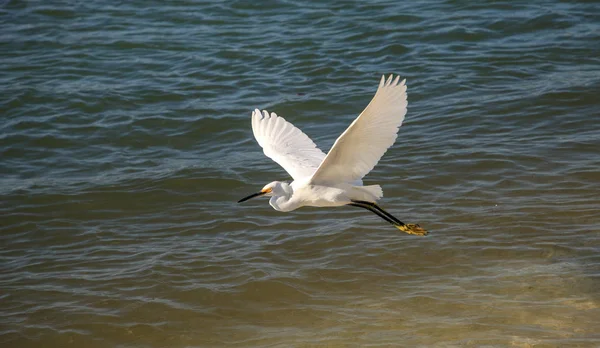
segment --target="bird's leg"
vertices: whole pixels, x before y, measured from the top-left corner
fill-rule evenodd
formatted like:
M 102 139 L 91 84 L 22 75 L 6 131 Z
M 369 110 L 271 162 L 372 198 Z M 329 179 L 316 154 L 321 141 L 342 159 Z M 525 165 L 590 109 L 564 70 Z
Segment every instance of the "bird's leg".
M 398 224 L 393 220 L 388 217 L 384 214 L 375 209 L 371 206 L 367 204 L 361 203 L 356 202 L 358 201 L 352 201 L 356 203 L 349 203 L 348 205 L 352 206 L 359 207 L 366 209 L 374 213 L 385 220 L 389 223 L 395 226 Z
M 377 210 L 385 215 L 391 220 L 393 220 L 396 224 L 401 225 L 405 225 L 405 224 L 395 217 L 383 209 L 375 203 L 366 201 L 363 201 L 353 200 L 353 202 L 361 204 L 367 205 Z
M 357 206 L 367 209 L 371 211 L 390 223 L 400 230 L 409 234 L 420 235 L 427 235 L 428 233 L 425 229 L 421 228 L 418 224 L 405 224 L 395 217 L 373 202 L 363 201 L 357 200 L 353 200 L 350 205 Z

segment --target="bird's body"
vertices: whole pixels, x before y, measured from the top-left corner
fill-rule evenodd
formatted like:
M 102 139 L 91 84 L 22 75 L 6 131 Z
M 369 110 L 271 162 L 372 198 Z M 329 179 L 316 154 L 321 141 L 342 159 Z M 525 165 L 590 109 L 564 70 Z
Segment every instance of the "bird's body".
M 280 183 L 282 190 L 272 196 L 269 202 L 272 207 L 276 210 L 284 212 L 292 211 L 303 206 L 322 207 L 336 207 L 351 204 L 353 200 L 358 200 L 376 202 L 381 196 L 381 190 L 378 185 L 368 186 L 357 186 L 346 183 L 340 183 L 333 185 L 323 185 L 313 184 L 304 179 L 299 181 L 293 181 L 289 186 L 285 183 Z
M 388 79 L 382 78 L 376 94 L 368 106 L 336 141 L 327 156 L 317 148 L 312 140 L 289 122 L 273 113 L 254 111 L 252 117 L 252 127 L 254 136 L 266 155 L 282 166 L 295 179 L 291 184 L 275 181 L 268 184 L 259 192 L 244 198 L 240 202 L 262 195 L 270 196 L 270 204 L 276 211 L 289 212 L 304 206 L 323 207 L 333 207 L 349 205 L 368 209 L 392 224 L 399 229 L 410 234 L 423 235 L 428 233 L 418 225 L 404 224 L 374 203 L 384 195 L 380 185 L 363 186 L 362 178 L 370 172 L 389 147 L 393 144 L 406 113 L 407 102 L 405 81 L 399 82 L 399 76 L 394 79 L 391 74 Z

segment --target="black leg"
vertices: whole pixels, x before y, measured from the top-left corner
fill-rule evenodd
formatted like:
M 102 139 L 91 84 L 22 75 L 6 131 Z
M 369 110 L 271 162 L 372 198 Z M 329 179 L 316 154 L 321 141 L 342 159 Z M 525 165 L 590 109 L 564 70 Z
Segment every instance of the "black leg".
M 351 206 L 360 207 L 366 209 L 374 213 L 385 220 L 386 221 L 391 224 L 396 225 L 396 222 L 377 210 L 371 206 L 370 205 L 357 202 L 353 203 L 347 204 Z
M 395 217 L 386 211 L 375 203 L 366 201 L 359 201 L 357 200 L 352 202 L 367 205 L 377 210 L 388 217 L 390 219 L 396 223 L 394 224 L 401 225 L 405 225 L 405 224 Z
M 368 210 L 374 213 L 389 223 L 393 225 L 400 230 L 409 234 L 424 236 L 429 233 L 417 224 L 405 224 L 395 217 L 389 213 L 384 210 L 375 203 L 366 201 L 353 200 L 349 205 L 363 208 Z

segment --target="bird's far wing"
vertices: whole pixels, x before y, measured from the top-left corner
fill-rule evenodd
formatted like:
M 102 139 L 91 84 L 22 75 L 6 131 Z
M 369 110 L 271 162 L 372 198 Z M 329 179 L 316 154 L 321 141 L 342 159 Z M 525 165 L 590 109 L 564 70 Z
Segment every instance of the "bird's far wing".
M 322 184 L 336 182 L 352 182 L 361 179 L 372 170 L 386 151 L 396 140 L 398 130 L 404 120 L 407 109 L 407 98 L 405 80 L 399 81 L 399 76 L 390 75 L 387 81 L 382 77 L 378 90 L 369 104 L 364 110 L 344 132 L 338 138 L 322 163 L 311 178 L 311 183 Z
M 269 114 L 268 112 L 255 109 L 252 115 L 252 127 L 255 138 L 264 151 L 265 155 L 273 160 L 286 170 L 292 177 L 295 180 L 311 177 L 325 157 L 325 155 L 308 136 L 283 118 L 278 116 L 274 113 Z

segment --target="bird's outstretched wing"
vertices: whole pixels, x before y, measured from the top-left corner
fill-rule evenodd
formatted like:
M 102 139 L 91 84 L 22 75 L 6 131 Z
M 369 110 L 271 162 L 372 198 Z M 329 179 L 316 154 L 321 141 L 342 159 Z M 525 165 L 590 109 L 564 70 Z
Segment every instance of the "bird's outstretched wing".
M 386 151 L 396 140 L 398 130 L 404 120 L 407 109 L 407 98 L 405 80 L 399 81 L 399 76 L 390 75 L 386 81 L 383 75 L 377 92 L 369 104 L 364 110 L 344 132 L 338 138 L 324 160 L 311 178 L 311 182 L 317 184 L 344 182 L 353 182 L 361 179 L 372 170 Z
M 294 180 L 304 179 L 309 177 L 313 174 L 325 157 L 325 155 L 308 136 L 283 118 L 278 116 L 274 113 L 270 113 L 255 109 L 252 115 L 252 127 L 255 138 L 259 144 L 263 149 L 265 155 L 273 160 L 286 170 L 290 174 Z

